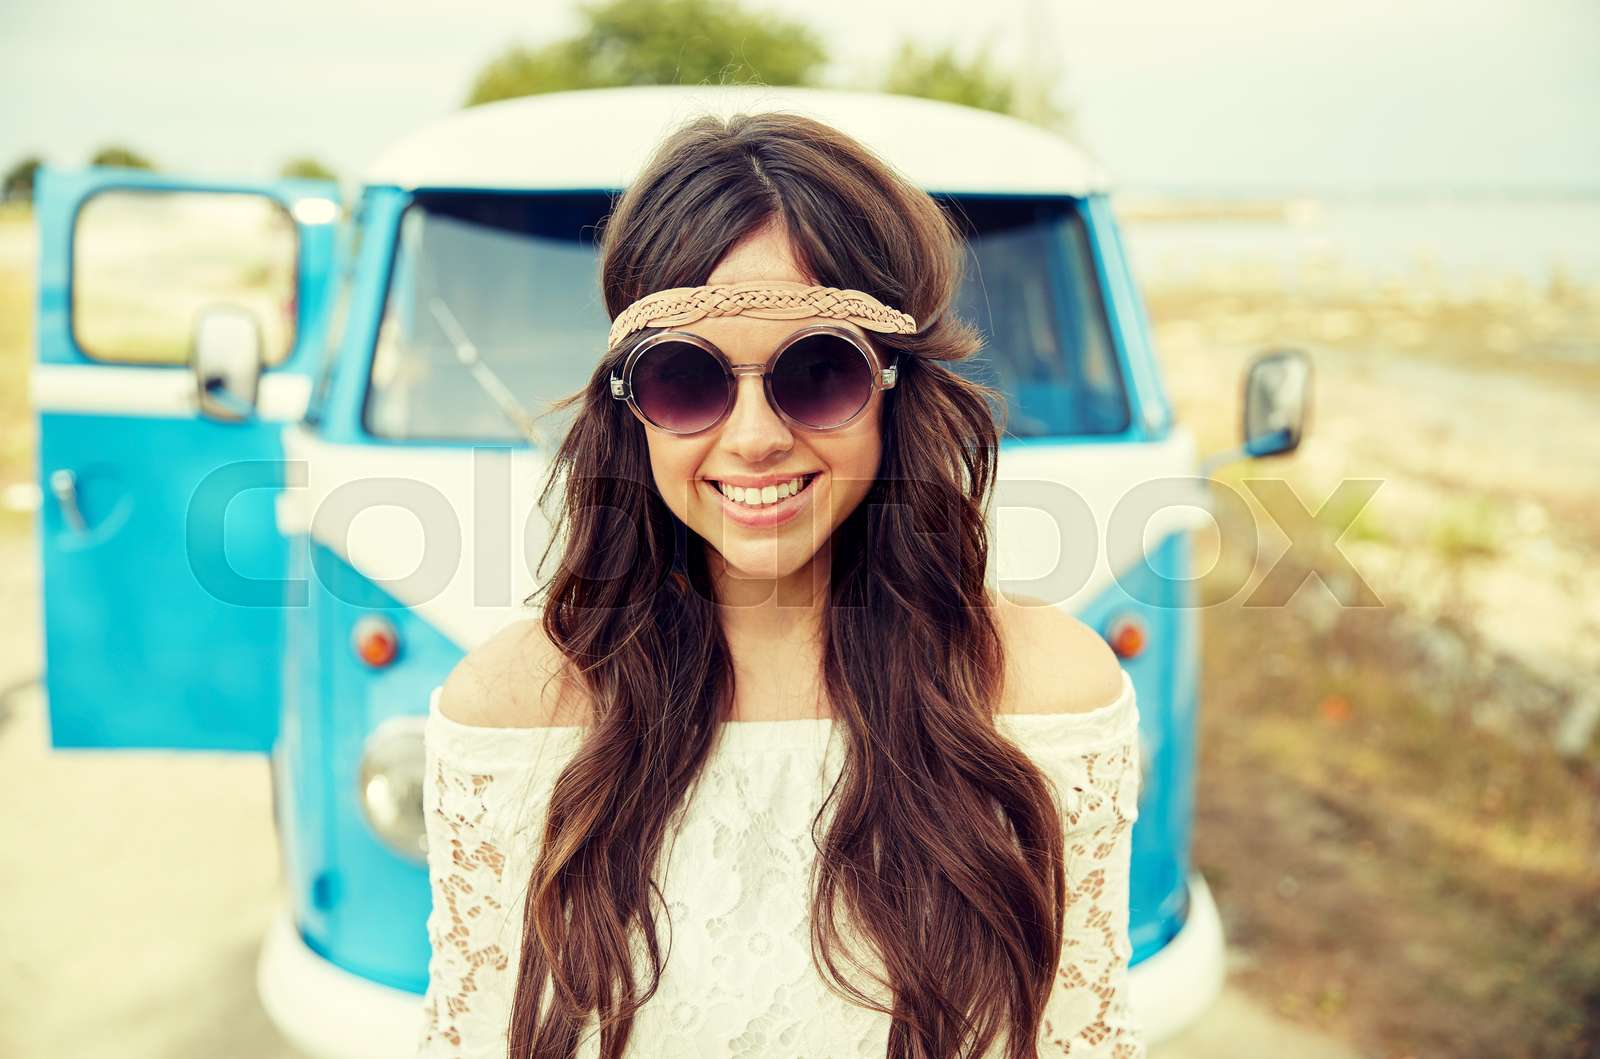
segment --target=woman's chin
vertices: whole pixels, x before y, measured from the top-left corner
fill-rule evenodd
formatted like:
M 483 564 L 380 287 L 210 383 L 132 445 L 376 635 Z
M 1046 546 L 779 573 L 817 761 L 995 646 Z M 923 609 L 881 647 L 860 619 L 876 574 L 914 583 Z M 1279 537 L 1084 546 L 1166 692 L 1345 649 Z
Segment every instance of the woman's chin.
M 796 546 L 796 542 L 780 540 L 754 541 L 724 541 L 718 552 L 726 575 L 739 581 L 781 581 L 804 569 L 818 550 L 813 546 Z

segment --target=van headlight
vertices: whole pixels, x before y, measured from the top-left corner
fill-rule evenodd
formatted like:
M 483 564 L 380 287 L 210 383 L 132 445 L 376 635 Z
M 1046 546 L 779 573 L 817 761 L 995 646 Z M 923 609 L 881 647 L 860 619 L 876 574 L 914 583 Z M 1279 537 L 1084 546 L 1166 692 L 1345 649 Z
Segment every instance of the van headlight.
M 380 724 L 368 737 L 364 747 L 359 775 L 358 800 L 366 823 L 385 845 L 404 858 L 418 864 L 426 864 L 427 846 L 423 806 L 424 753 L 423 736 L 426 718 L 417 716 L 391 718 Z

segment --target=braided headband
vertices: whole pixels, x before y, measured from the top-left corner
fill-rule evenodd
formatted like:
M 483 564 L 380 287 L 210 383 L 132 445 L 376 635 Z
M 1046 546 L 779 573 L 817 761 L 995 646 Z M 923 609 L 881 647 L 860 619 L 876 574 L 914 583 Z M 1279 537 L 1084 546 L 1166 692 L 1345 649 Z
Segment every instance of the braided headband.
M 862 291 L 771 280 L 757 280 L 740 283 L 664 289 L 639 298 L 615 318 L 610 329 L 608 349 L 613 350 L 630 335 L 645 327 L 682 325 L 708 317 L 745 315 L 766 319 L 793 319 L 815 316 L 847 321 L 874 332 L 908 334 L 916 332 L 914 317 L 890 307 Z

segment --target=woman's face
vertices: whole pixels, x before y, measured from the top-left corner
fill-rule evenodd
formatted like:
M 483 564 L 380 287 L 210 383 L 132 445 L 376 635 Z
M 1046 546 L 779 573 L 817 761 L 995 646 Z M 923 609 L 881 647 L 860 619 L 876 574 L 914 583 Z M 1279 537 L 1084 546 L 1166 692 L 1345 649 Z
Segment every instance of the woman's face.
M 881 391 L 874 391 L 868 408 L 844 428 L 820 433 L 790 426 L 769 404 L 760 375 L 740 374 L 734 407 L 720 425 L 695 437 L 678 437 L 645 425 L 649 454 L 656 485 L 669 509 L 708 544 L 713 572 L 748 580 L 782 581 L 804 570 L 867 493 L 877 474 L 881 453 Z M 729 250 L 707 279 L 707 284 L 727 284 L 761 279 L 810 284 L 816 282 L 802 273 L 781 223 L 765 226 Z M 798 328 L 826 321 L 815 318 L 769 320 L 742 315 L 704 319 L 679 327 L 716 343 L 733 364 L 765 363 L 781 341 Z M 815 475 L 793 503 L 795 513 L 777 525 L 749 525 L 764 510 L 726 500 L 714 482 L 793 478 Z M 852 324 L 843 324 L 865 339 L 866 332 Z M 875 368 L 884 366 L 874 350 Z

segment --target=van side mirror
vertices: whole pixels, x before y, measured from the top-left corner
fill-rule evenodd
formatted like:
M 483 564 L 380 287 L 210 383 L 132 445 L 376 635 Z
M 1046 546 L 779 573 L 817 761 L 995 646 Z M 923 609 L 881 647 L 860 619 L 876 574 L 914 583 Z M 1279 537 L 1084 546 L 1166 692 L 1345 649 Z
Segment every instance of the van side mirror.
M 225 422 L 240 422 L 254 415 L 263 365 L 264 344 L 261 325 L 255 314 L 241 307 L 223 304 L 204 306 L 196 316 L 190 355 L 190 365 L 196 380 L 199 412 L 206 417 Z
M 1242 426 L 1244 454 L 1253 457 L 1284 454 L 1294 451 L 1300 443 L 1305 428 L 1310 396 L 1311 364 L 1305 353 L 1299 350 L 1285 349 L 1260 354 L 1250 363 L 1245 377 Z

